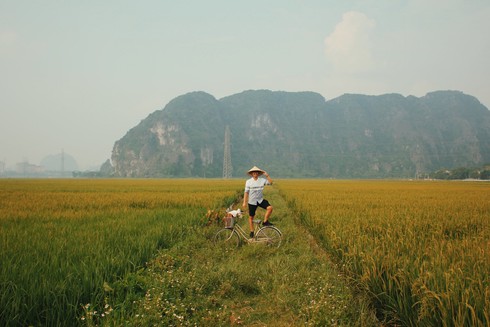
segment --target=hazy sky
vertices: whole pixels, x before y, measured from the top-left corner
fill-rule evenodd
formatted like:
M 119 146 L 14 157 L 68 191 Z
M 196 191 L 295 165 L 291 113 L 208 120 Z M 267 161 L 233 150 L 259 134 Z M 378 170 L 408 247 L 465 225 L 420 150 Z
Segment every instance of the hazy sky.
M 319 92 L 328 100 L 346 93 L 378 94 L 393 93 L 420 96 L 435 90 L 459 90 L 476 97 L 486 106 L 490 108 L 490 1 L 486 0 L 247 0 L 172 1 L 168 0 L 140 1 L 108 0 L 100 1 L 0 0 L 0 159 L 10 167 L 25 160 L 37 165 L 47 155 L 60 153 L 62 149 L 76 159 L 81 169 L 100 164 L 110 157 L 114 142 L 154 111 L 161 109 L 173 98 L 192 91 L 205 91 L 219 98 L 252 89 Z

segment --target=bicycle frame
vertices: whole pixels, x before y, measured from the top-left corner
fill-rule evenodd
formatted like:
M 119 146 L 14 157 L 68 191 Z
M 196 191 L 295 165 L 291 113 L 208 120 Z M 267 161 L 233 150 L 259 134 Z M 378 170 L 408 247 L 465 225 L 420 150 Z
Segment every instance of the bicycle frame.
M 255 219 L 253 220 L 254 230 L 254 237 L 250 238 L 248 237 L 248 233 L 237 223 L 234 224 L 233 227 L 226 227 L 218 231 L 215 235 L 214 240 L 216 244 L 226 244 L 229 246 L 235 244 L 238 246 L 243 240 L 249 243 L 261 243 L 265 244 L 269 246 L 274 246 L 279 247 L 281 243 L 282 239 L 282 232 L 277 228 L 273 226 L 266 226 L 260 227 L 262 220 Z
M 233 228 L 229 228 L 235 230 L 241 238 L 242 239 L 249 242 L 253 242 L 254 240 L 254 238 L 250 238 L 240 225 L 237 224 L 239 223 L 235 223 Z M 263 221 L 256 219 L 253 220 L 254 228 L 254 235 L 256 235 L 258 231 L 259 229 L 260 231 L 260 223 Z

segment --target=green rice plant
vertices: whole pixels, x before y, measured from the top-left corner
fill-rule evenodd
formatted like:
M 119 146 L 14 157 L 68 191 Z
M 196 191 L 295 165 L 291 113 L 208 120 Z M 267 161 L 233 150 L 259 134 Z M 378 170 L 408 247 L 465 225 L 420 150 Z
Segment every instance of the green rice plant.
M 209 206 L 221 206 L 223 200 L 236 193 L 237 181 L 205 180 L 0 180 L 0 326 L 36 325 L 76 325 L 83 311 L 103 312 L 106 294 L 104 287 L 143 267 L 158 249 L 168 248 L 180 240 L 197 225 Z

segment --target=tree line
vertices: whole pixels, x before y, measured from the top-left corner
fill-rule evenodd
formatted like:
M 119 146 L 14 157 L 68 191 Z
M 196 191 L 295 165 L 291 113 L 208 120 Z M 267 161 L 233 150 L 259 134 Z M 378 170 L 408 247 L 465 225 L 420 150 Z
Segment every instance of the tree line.
M 459 167 L 451 170 L 447 169 L 441 169 L 431 173 L 429 177 L 434 179 L 451 180 L 475 179 L 484 180 L 490 180 L 490 164 L 488 164 L 478 168 Z

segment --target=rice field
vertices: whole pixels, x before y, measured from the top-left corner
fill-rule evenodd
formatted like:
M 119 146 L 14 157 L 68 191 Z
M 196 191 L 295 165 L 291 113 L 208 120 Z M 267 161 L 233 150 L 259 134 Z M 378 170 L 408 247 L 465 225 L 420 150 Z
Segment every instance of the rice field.
M 311 232 L 342 266 L 357 287 L 368 293 L 376 307 L 379 319 L 385 323 L 412 326 L 489 326 L 490 320 L 490 184 L 477 182 L 393 181 L 306 181 L 284 180 L 278 184 L 283 195 Z
M 240 313 L 239 322 L 246 324 L 246 318 L 259 324 L 267 315 L 269 323 L 279 325 L 278 314 L 294 325 L 370 325 L 369 312 L 354 301 L 335 271 L 341 273 L 360 294 L 367 294 L 381 324 L 413 326 L 489 326 L 490 320 L 490 182 L 276 180 L 271 193 L 276 206 L 273 221 L 279 223 L 286 236 L 284 246 L 264 257 L 260 249 L 246 247 L 230 258 L 217 255 L 208 240 L 217 226 L 204 228 L 207 209 L 224 210 L 243 193 L 243 180 L 73 180 L 18 180 L 0 180 L 0 326 L 77 325 L 113 325 L 160 321 L 162 312 L 148 307 L 165 308 L 178 325 L 192 325 L 198 322 L 229 323 L 230 312 Z M 328 255 L 308 255 L 309 240 L 299 231 L 300 225 L 305 226 Z M 255 307 L 249 297 L 268 303 L 268 295 L 274 299 L 277 311 Z M 247 272 L 251 263 L 263 277 L 251 278 Z M 220 279 L 222 275 L 232 277 L 240 288 Z M 112 318 L 103 321 L 104 314 Z M 153 295 L 158 289 L 162 296 Z
M 73 325 L 81 315 L 85 305 L 103 303 L 104 287 L 128 274 L 144 267 L 147 260 L 160 249 L 171 246 L 192 228 L 198 228 L 207 208 L 226 206 L 226 201 L 233 201 L 238 186 L 237 182 L 209 180 L 82 180 L 0 180 L 0 326 L 54 325 Z

